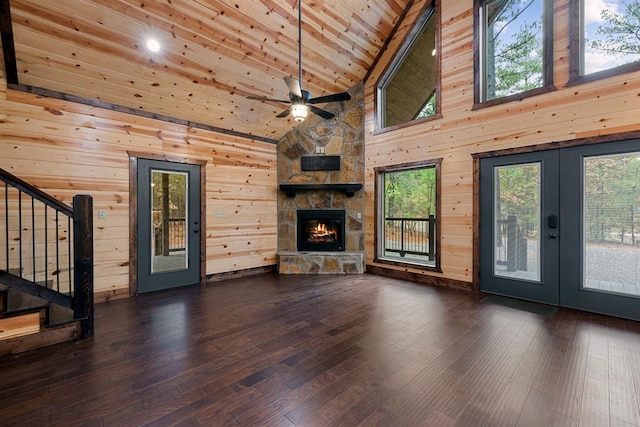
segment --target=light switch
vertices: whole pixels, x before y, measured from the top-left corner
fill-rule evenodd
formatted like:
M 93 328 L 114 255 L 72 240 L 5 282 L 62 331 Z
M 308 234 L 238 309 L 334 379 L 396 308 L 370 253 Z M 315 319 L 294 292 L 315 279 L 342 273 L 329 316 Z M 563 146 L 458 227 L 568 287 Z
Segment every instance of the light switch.
M 105 220 L 107 216 L 106 210 L 98 210 L 98 219 L 103 220 Z

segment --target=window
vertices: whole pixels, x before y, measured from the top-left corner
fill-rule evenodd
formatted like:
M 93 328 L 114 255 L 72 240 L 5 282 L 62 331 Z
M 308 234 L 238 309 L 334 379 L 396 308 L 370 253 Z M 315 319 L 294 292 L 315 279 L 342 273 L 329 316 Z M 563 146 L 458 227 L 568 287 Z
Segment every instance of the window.
M 397 264 L 412 264 L 436 271 L 440 271 L 440 247 L 438 235 L 440 228 L 439 200 L 440 188 L 440 171 L 441 159 L 419 162 L 380 168 L 376 168 L 376 197 L 377 211 L 376 234 L 376 261 Z
M 378 127 L 382 128 L 396 126 L 419 119 L 435 117 L 438 109 L 439 78 L 438 49 L 438 21 L 435 3 L 432 3 L 425 11 L 390 65 L 381 78 L 377 86 L 377 97 Z
M 578 81 L 595 79 L 619 73 L 640 69 L 640 0 L 571 0 L 572 11 L 571 18 L 571 81 Z
M 476 0 L 476 27 L 480 35 L 476 39 L 477 46 L 475 95 L 476 103 L 486 103 L 493 104 L 522 98 L 553 89 L 552 62 L 552 24 L 551 1 L 545 0 Z

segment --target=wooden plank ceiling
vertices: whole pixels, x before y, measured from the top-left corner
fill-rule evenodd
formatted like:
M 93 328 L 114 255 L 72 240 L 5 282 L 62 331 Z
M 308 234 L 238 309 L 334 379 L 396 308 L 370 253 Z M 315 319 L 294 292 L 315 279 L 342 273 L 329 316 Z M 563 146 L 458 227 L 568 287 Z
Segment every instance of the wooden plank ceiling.
M 163 115 L 257 137 L 277 140 L 296 125 L 294 120 L 274 118 L 288 105 L 245 99 L 250 94 L 288 100 L 288 91 L 282 77 L 298 75 L 298 0 L 10 0 L 11 18 L 19 85 L 26 85 L 125 107 L 143 112 Z M 363 79 L 411 0 L 304 0 L 302 6 L 303 88 L 318 96 L 344 91 Z M 154 37 L 161 43 L 161 51 L 154 54 L 146 49 L 146 37 Z

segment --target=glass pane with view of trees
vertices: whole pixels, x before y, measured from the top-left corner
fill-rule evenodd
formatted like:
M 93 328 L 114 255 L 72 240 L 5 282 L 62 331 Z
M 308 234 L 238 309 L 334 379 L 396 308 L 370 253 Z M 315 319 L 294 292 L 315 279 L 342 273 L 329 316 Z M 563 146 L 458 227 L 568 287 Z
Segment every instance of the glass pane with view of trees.
M 543 71 L 544 67 L 543 42 L 544 37 L 543 14 L 544 0 L 494 0 L 485 2 L 483 7 L 485 27 L 484 32 L 485 38 L 484 91 L 483 101 L 489 100 L 519 93 L 541 87 L 544 83 Z
M 615 155 L 585 158 L 583 163 L 584 183 L 584 220 L 583 229 L 585 246 L 584 251 L 584 287 L 640 296 L 640 152 L 621 155 Z
M 582 0 L 582 18 L 583 26 L 582 30 L 583 46 L 582 74 L 589 74 L 609 69 L 640 60 L 640 0 Z
M 498 276 L 511 277 L 525 280 L 540 281 L 540 245 L 539 241 L 540 225 L 540 207 L 541 167 L 540 163 L 532 163 L 509 166 L 503 166 L 495 168 L 495 179 L 494 198 L 495 202 L 494 217 L 495 236 L 494 241 L 494 274 Z
M 153 257 L 152 272 L 168 271 L 187 267 L 186 251 L 187 243 L 186 223 L 187 213 L 187 174 L 179 172 L 153 171 L 152 176 L 152 251 Z
M 383 228 L 384 242 L 383 257 L 410 262 L 434 265 L 436 232 L 435 227 L 436 201 L 436 166 L 430 166 L 423 168 L 388 172 L 384 174 L 384 215 Z

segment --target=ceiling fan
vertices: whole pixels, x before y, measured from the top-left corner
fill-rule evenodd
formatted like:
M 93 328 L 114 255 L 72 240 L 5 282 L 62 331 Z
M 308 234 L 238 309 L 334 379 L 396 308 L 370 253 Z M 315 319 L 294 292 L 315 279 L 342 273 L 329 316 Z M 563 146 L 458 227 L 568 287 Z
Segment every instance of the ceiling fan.
M 302 80 L 302 28 L 301 5 L 301 0 L 298 0 L 298 79 L 288 76 L 283 78 L 289 90 L 289 100 L 272 99 L 262 96 L 247 96 L 248 99 L 263 101 L 268 101 L 292 104 L 289 108 L 280 113 L 275 117 L 283 118 L 291 114 L 295 121 L 299 123 L 303 121 L 307 116 L 309 111 L 325 119 L 335 118 L 335 114 L 315 106 L 316 104 L 351 100 L 351 96 L 348 92 L 343 92 L 312 98 L 309 92 L 302 89 L 300 83 Z

